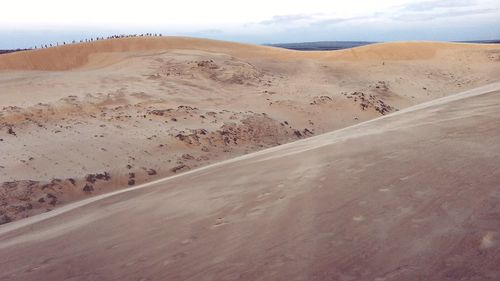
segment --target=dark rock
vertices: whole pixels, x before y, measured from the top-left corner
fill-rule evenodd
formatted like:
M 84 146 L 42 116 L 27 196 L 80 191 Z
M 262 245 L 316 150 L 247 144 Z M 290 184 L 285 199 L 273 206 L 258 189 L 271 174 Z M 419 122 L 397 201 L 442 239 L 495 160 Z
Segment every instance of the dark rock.
M 96 174 L 95 177 L 100 180 L 104 180 L 107 181 L 111 179 L 111 175 L 110 177 L 109 173 L 105 172 L 102 174 Z
M 304 134 L 306 135 L 310 134 L 308 135 L 313 135 L 314 133 L 308 129 L 306 127 L 303 131 Z
M 182 164 L 180 165 L 179 165 L 171 169 L 171 171 L 175 173 L 184 168 L 187 167 L 186 165 Z
M 86 177 L 86 181 L 91 183 L 95 183 L 97 179 L 96 176 L 97 175 L 92 174 L 88 174 Z
M 57 202 L 57 197 L 54 195 L 50 193 L 49 193 L 45 196 L 47 196 L 47 198 L 51 199 L 49 203 L 51 205 L 55 206 Z
M 9 127 L 8 130 L 8 134 L 10 134 L 16 136 L 16 134 L 12 128 L 13 127 Z
M 192 155 L 188 154 L 183 154 L 182 157 L 182 159 L 187 160 L 191 160 L 195 159 Z
M 92 193 L 90 192 L 94 191 L 94 189 L 92 185 L 87 183 L 84 187 L 83 190 L 85 193 Z

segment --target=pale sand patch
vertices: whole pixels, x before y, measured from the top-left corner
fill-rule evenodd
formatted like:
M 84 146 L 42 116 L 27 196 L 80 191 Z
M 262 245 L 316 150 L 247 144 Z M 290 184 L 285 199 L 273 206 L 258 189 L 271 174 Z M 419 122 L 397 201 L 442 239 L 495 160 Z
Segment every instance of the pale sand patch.
M 482 238 L 480 243 L 480 247 L 481 249 L 485 249 L 493 247 L 496 243 L 494 238 L 495 234 L 494 232 L 488 231 Z
M 353 221 L 360 222 L 360 221 L 364 221 L 365 219 L 366 218 L 362 215 L 358 215 L 358 216 L 353 217 Z

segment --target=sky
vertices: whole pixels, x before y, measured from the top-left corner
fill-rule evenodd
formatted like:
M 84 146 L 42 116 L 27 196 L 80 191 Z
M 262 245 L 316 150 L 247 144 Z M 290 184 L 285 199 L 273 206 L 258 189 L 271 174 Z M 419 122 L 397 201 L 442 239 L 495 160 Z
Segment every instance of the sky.
M 321 0 L 284 1 L 278 0 L 210 0 L 136 0 L 132 1 L 120 0 L 26 0 L 19 1 L 7 0 L 0 3 L 0 49 L 26 48 L 38 45 L 116 34 L 153 33 L 161 33 L 165 35 L 190 36 L 258 44 L 318 41 L 391 41 L 424 40 L 455 41 L 500 39 L 500 0 L 388 0 L 384 1 L 364 0 L 325 1 Z

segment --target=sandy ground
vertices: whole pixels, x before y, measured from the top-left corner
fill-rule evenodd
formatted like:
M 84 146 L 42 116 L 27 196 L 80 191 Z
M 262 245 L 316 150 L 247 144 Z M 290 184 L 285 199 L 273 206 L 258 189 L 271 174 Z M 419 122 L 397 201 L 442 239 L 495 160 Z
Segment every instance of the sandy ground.
M 0 226 L 0 280 L 387 280 L 498 280 L 500 276 L 500 227 L 498 220 L 500 209 L 500 134 L 498 127 L 500 116 L 500 82 L 433 101 L 343 129 L 250 154 L 131 189 L 99 196 L 64 206 L 58 210 Z
M 477 45 L 422 42 L 377 44 L 348 50 L 329 52 L 302 52 L 266 47 L 198 39 L 167 37 L 117 39 L 9 54 L 0 56 L 0 224 L 52 210 L 67 203 L 146 182 L 245 154 L 338 129 L 400 110 L 410 106 L 497 81 L 500 76 L 500 47 L 496 45 Z

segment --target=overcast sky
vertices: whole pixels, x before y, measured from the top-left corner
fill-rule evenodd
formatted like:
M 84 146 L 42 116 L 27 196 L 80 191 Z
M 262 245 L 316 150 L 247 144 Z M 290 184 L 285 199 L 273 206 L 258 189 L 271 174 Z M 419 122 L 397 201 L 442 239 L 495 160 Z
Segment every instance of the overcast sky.
M 0 49 L 21 48 L 48 43 L 76 40 L 88 37 L 103 36 L 118 33 L 133 33 L 148 32 L 210 38 L 259 44 L 266 43 L 320 41 L 389 41 L 412 40 L 439 40 L 448 41 L 500 39 L 500 0 L 389 0 L 383 1 L 363 0 L 325 1 L 321 0 L 285 1 L 263 0 L 244 1 L 230 0 L 177 0 L 173 1 L 157 0 L 82 0 L 78 1 L 62 0 L 5 0 L 0 5 Z

